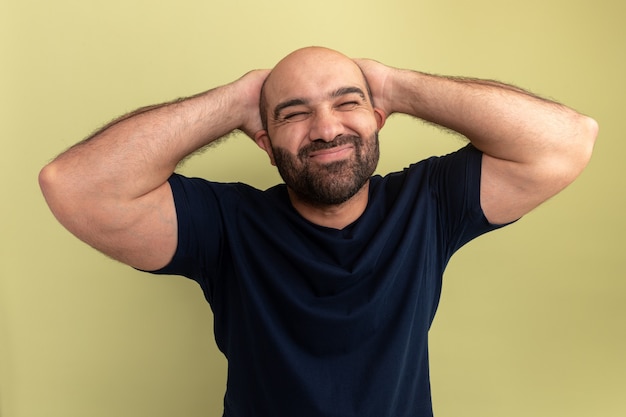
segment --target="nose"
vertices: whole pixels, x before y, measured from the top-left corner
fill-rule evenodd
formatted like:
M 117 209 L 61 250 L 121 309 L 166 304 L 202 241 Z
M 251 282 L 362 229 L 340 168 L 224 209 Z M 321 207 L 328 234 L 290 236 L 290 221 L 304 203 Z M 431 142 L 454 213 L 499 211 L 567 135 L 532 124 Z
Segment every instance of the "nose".
M 344 127 L 338 115 L 331 110 L 319 110 L 312 115 L 309 137 L 311 141 L 321 140 L 327 142 L 332 141 L 343 133 Z

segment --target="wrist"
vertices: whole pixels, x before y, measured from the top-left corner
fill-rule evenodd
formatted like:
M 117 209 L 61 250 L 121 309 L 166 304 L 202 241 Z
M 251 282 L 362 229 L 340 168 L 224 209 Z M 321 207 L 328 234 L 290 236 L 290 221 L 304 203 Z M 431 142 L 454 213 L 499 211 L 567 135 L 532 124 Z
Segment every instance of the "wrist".
M 421 117 L 420 104 L 423 100 L 423 95 L 425 83 L 428 75 L 417 71 L 402 69 L 394 69 L 390 72 L 388 84 L 386 88 L 386 102 L 390 113 L 400 113 L 410 115 L 416 117 Z
M 233 89 L 229 92 L 233 97 L 236 108 L 235 114 L 239 117 L 236 129 L 240 130 L 253 139 L 257 132 L 263 129 L 260 112 L 261 91 L 265 80 L 270 72 L 269 70 L 255 70 L 249 72 L 239 79 L 233 82 L 230 86 Z

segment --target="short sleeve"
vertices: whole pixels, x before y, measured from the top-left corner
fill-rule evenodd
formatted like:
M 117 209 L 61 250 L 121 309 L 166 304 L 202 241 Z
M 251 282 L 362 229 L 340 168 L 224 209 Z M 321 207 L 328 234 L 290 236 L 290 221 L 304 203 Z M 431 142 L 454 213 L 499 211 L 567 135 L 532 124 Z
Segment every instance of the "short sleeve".
M 198 281 L 204 277 L 212 275 L 211 271 L 206 271 L 208 265 L 217 265 L 220 255 L 221 244 L 223 237 L 223 227 L 221 219 L 221 209 L 215 184 L 199 178 L 188 178 L 178 174 L 173 174 L 168 180 L 172 190 L 176 210 L 178 230 L 178 242 L 175 254 L 170 263 L 161 269 L 151 273 L 160 274 L 181 275 Z
M 450 255 L 471 240 L 485 233 L 503 226 L 490 224 L 483 212 L 480 201 L 480 192 L 482 152 L 469 144 L 463 148 L 446 156 L 431 159 L 432 166 L 429 178 L 431 191 L 438 204 L 439 219 Z

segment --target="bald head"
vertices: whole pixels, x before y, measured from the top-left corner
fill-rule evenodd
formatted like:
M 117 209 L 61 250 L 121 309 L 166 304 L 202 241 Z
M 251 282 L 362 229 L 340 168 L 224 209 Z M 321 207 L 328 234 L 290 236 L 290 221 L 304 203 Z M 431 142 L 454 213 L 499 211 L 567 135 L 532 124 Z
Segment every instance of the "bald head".
M 264 130 L 268 130 L 268 119 L 274 112 L 273 108 L 279 100 L 291 97 L 295 98 L 299 97 L 300 91 L 305 92 L 322 86 L 331 79 L 340 77 L 348 82 L 363 84 L 367 92 L 370 103 L 373 103 L 371 91 L 364 75 L 359 66 L 350 58 L 337 51 L 322 47 L 306 47 L 292 52 L 276 64 L 265 81 L 261 90 L 260 101 L 260 115 Z

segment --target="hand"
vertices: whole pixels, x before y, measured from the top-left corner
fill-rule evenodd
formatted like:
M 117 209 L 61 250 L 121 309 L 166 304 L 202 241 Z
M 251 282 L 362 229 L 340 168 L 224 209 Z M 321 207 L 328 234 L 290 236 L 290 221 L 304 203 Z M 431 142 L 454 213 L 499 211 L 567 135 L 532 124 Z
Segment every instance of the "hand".
M 356 59 L 354 60 L 364 73 L 373 95 L 374 106 L 384 111 L 387 117 L 395 111 L 393 107 L 392 100 L 393 89 L 391 80 L 395 69 L 374 60 L 368 59 Z
M 249 137 L 254 139 L 255 133 L 263 129 L 259 111 L 259 106 L 261 89 L 265 80 L 269 74 L 271 70 L 254 70 L 247 73 L 242 77 L 233 83 L 241 89 L 238 94 L 245 100 L 245 111 L 242 115 L 243 121 L 239 129 L 245 133 Z

